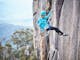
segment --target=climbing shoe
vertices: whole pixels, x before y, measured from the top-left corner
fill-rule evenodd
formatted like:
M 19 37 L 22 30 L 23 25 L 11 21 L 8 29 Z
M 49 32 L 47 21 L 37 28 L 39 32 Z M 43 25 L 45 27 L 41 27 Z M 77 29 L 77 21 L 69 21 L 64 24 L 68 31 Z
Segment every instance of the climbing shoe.
M 68 34 L 64 33 L 57 33 L 61 36 L 68 36 Z
M 64 33 L 63 36 L 68 36 L 68 34 Z

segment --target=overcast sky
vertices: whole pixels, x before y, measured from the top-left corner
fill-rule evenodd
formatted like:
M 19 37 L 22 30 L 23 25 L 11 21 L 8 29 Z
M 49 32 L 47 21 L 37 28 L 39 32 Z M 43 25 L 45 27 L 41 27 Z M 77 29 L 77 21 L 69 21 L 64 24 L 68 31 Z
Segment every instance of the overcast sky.
M 16 25 L 30 26 L 32 26 L 32 20 L 33 22 L 32 17 L 32 1 L 34 0 L 0 0 L 0 23 L 8 23 Z

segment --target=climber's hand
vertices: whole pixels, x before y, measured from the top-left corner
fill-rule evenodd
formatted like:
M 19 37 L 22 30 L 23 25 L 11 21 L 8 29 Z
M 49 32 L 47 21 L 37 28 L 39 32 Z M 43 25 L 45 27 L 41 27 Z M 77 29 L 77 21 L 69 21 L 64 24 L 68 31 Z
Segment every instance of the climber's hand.
M 36 11 L 35 13 L 34 11 L 33 16 L 38 13 Z
M 51 13 L 53 13 L 53 9 L 51 9 Z

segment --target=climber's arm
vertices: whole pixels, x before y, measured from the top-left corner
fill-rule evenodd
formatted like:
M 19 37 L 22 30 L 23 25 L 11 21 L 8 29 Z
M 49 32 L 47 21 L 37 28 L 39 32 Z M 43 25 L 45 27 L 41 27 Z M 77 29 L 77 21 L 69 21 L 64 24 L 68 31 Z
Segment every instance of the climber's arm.
M 52 14 L 52 10 L 51 10 L 46 17 L 48 19 Z
M 39 20 L 37 20 L 36 22 L 37 26 L 39 24 Z
M 40 20 L 39 18 L 36 22 L 37 26 L 38 25 L 40 24 Z
M 51 15 L 51 10 L 46 17 L 47 20 Z

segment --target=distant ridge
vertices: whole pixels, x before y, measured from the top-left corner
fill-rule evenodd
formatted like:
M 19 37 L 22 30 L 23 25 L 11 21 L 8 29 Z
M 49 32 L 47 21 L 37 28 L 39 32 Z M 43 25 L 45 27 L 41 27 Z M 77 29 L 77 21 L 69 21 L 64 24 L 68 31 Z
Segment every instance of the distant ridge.
M 22 29 L 31 28 L 33 27 L 25 26 L 14 25 L 12 24 L 3 23 L 1 24 L 0 25 L 0 39 L 5 38 L 5 41 L 3 41 L 3 44 L 9 39 L 13 32 L 15 32 L 17 30 Z

